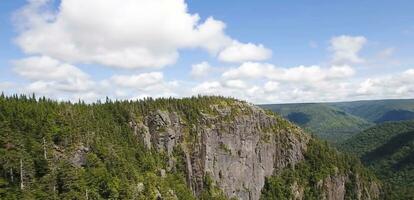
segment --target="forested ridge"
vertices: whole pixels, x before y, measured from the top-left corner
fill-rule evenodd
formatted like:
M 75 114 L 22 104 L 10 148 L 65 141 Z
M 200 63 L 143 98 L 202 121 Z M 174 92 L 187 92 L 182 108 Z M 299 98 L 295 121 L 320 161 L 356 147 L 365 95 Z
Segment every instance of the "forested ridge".
M 216 106 L 222 107 L 230 113 L 223 118 L 223 123 L 231 122 L 235 116 L 250 114 L 251 110 L 232 106 L 239 105 L 238 100 L 229 98 L 204 96 L 178 99 L 171 98 L 147 99 L 135 101 L 107 101 L 88 104 L 80 101 L 76 103 L 60 102 L 34 96 L 14 95 L 9 97 L 2 94 L 0 100 L 0 199 L 152 199 L 156 198 L 169 199 L 228 199 L 208 174 L 204 175 L 202 193 L 197 195 L 188 187 L 185 156 L 180 148 L 174 148 L 174 165 L 171 170 L 167 170 L 169 158 L 165 152 L 146 148 L 144 143 L 134 133 L 131 123 L 143 120 L 146 116 L 159 110 L 178 113 L 185 127 L 198 127 L 203 116 L 208 115 L 214 116 L 219 114 Z M 303 199 L 321 198 L 326 189 L 318 184 L 322 181 L 324 185 L 327 178 L 339 176 L 346 180 L 345 197 L 350 198 L 357 195 L 364 197 L 375 194 L 361 187 L 381 186 L 378 180 L 354 158 L 339 153 L 327 144 L 313 138 L 309 141 L 304 160 L 297 165 L 289 167 L 267 178 L 262 194 L 262 199 L 289 198 L 296 192 L 291 188 L 295 185 L 304 191 L 302 195 Z M 295 127 L 275 114 L 268 113 L 277 119 L 278 124 L 274 128 L 275 134 L 284 129 L 288 130 Z M 185 142 L 189 145 L 199 137 L 192 129 L 186 129 Z M 226 146 L 222 148 L 228 151 Z
M 368 129 L 358 134 L 339 145 L 339 149 L 350 153 L 360 157 L 364 164 L 377 174 L 377 176 L 387 183 L 386 192 L 389 199 L 410 199 L 414 198 L 414 121 L 391 122 L 387 122 Z
M 365 129 L 373 125 L 374 124 L 361 118 L 348 113 L 340 109 L 330 105 L 322 103 L 299 103 L 297 104 L 277 104 L 259 105 L 262 107 L 273 111 L 281 115 L 290 121 L 297 124 L 303 128 L 321 138 L 329 141 L 332 143 L 340 142 Z
M 68 102 L 57 102 L 44 98 L 36 99 L 35 97 L 19 96 L 5 97 L 3 94 L 0 98 L 0 152 L 1 171 L 0 184 L 0 198 L 5 199 L 101 199 L 131 199 L 135 197 L 141 199 L 159 192 L 164 196 L 168 197 L 170 189 L 174 190 L 179 199 L 193 199 L 192 193 L 186 186 L 184 176 L 182 171 L 167 174 L 167 178 L 160 178 L 159 170 L 165 168 L 165 155 L 155 151 L 149 151 L 134 137 L 128 124 L 133 118 L 139 118 L 156 109 L 162 109 L 180 111 L 189 121 L 197 119 L 198 111 L 210 102 L 228 100 L 223 98 L 211 97 L 178 99 L 160 99 L 154 100 L 150 98 L 140 101 L 108 101 L 104 103 L 94 103 L 89 105 L 82 102 L 73 104 Z M 67 157 L 68 154 L 76 156 L 77 151 L 87 151 L 85 160 L 78 164 L 83 167 L 77 167 L 76 159 Z M 140 191 L 139 183 L 145 185 L 144 191 Z

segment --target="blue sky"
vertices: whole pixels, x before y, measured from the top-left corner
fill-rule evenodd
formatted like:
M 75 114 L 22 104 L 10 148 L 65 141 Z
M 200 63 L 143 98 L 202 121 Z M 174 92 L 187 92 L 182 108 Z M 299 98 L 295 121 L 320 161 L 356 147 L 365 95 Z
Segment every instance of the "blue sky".
M 376 1 L 372 0 L 358 1 L 241 1 L 229 0 L 225 1 L 139 0 L 120 1 L 76 0 L 51 1 L 45 0 L 2 0 L 0 4 L 0 89 L 8 93 L 35 93 L 57 99 L 83 100 L 92 101 L 108 96 L 119 99 L 134 99 L 146 96 L 172 96 L 179 97 L 199 94 L 218 94 L 235 97 L 258 103 L 305 102 L 392 98 L 414 98 L 414 60 L 411 53 L 414 48 L 414 1 Z M 199 20 L 193 20 L 197 13 Z

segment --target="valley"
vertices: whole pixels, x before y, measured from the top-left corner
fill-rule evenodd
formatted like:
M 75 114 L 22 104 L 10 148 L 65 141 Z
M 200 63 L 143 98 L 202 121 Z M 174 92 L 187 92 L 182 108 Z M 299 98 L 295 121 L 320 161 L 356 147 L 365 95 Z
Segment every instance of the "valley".
M 328 141 L 342 152 L 348 153 L 361 159 L 362 163 L 376 174 L 386 185 L 384 188 L 384 199 L 414 199 L 414 162 L 413 158 L 414 152 L 414 100 L 406 99 L 395 100 L 380 100 L 332 103 L 281 104 L 263 105 L 260 106 L 281 114 L 281 115 L 317 136 Z

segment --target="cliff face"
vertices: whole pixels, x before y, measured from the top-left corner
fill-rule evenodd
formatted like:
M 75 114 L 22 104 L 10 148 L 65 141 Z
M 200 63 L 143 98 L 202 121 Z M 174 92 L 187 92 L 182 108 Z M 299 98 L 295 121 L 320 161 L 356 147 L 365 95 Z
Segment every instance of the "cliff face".
M 7 98 L 0 96 L 0 199 L 186 199 L 215 200 L 234 199 L 252 200 L 265 199 L 324 199 L 328 200 L 357 199 L 378 199 L 380 185 L 357 161 L 340 154 L 326 144 L 314 138 L 280 117 L 250 104 L 232 99 L 219 97 L 197 97 L 178 99 L 149 99 L 141 101 L 109 102 L 89 105 L 64 103 L 15 97 Z
M 239 199 L 256 200 L 260 198 L 262 189 L 265 183 L 265 178 L 279 173 L 286 168 L 293 168 L 298 163 L 304 160 L 308 143 L 311 138 L 300 129 L 274 115 L 270 114 L 259 108 L 245 103 L 236 102 L 230 106 L 210 105 L 216 114 L 203 113 L 195 125 L 187 122 L 174 112 L 160 111 L 152 112 L 141 121 L 129 122 L 135 134 L 145 145 L 149 149 L 153 148 L 160 152 L 165 152 L 168 156 L 168 164 L 167 171 L 174 171 L 177 160 L 174 152 L 177 148 L 183 152 L 184 158 L 187 183 L 195 196 L 200 196 L 207 187 L 205 181 L 206 177 L 210 178 L 215 186 L 221 190 L 226 197 Z M 344 174 L 325 177 L 317 186 L 322 192 L 324 199 L 334 200 L 345 199 L 346 187 L 348 179 Z M 365 198 L 361 195 L 357 199 L 377 199 L 379 194 L 378 188 L 373 189 L 363 186 L 357 189 L 359 193 L 366 192 L 370 198 Z M 294 184 L 291 189 L 295 199 L 303 199 L 304 188 Z

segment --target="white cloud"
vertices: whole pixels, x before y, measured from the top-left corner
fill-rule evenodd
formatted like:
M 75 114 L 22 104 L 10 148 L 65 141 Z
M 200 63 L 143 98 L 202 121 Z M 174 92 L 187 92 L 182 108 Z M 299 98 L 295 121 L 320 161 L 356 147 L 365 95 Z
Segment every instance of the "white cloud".
M 333 55 L 332 62 L 336 64 L 357 63 L 359 63 L 364 61 L 358 54 L 365 44 L 366 44 L 367 40 L 365 37 L 361 36 L 353 36 L 344 35 L 340 36 L 334 37 L 330 40 L 330 50 L 333 51 Z
M 359 84 L 357 91 L 357 95 L 368 97 L 374 96 L 377 98 L 393 98 L 410 97 L 414 96 L 414 69 L 409 69 L 405 71 L 400 73 L 381 77 L 368 78 Z
M 232 41 L 224 32 L 225 24 L 210 17 L 205 22 L 201 22 L 198 14 L 189 14 L 185 0 L 128 0 L 124 1 L 108 0 L 103 2 L 99 0 L 62 0 L 58 12 L 49 11 L 45 8 L 51 1 L 32 1 L 16 15 L 16 20 L 21 28 L 20 33 L 16 40 L 17 44 L 28 54 L 43 54 L 69 62 L 96 63 L 109 66 L 125 68 L 160 67 L 174 63 L 178 56 L 177 49 L 182 48 L 202 47 L 212 52 L 216 52 Z
M 175 63 L 179 55 L 177 50 L 185 48 L 202 48 L 214 55 L 229 46 L 223 53 L 225 58 L 236 59 L 262 59 L 268 56 L 268 50 L 261 45 L 239 43 L 235 46 L 235 40 L 226 35 L 224 31 L 226 27 L 225 23 L 210 17 L 201 22 L 199 15 L 189 13 L 185 0 L 127 0 L 123 1 L 111 0 L 102 1 L 98 0 L 62 0 L 58 10 L 50 10 L 51 0 L 35 0 L 30 2 L 14 15 L 19 34 L 15 41 L 27 54 L 44 55 L 71 63 L 92 63 L 121 68 L 141 68 L 145 67 L 158 68 Z M 236 55 L 231 48 L 241 49 L 240 55 Z
M 280 84 L 277 82 L 273 81 L 270 81 L 266 82 L 264 86 L 264 90 L 267 92 L 273 92 L 277 91 L 277 88 L 278 90 Z
M 59 61 L 46 56 L 35 56 L 18 60 L 12 61 L 14 71 L 20 76 L 30 81 L 29 84 L 20 88 L 20 92 L 25 93 L 36 93 L 37 95 L 44 96 L 61 100 L 73 100 L 84 99 L 90 101 L 94 101 L 99 98 L 99 93 L 97 89 L 97 84 L 92 80 L 90 76 L 75 66 L 65 63 Z M 99 89 L 103 92 L 103 88 Z
M 251 101 L 259 103 L 286 102 L 290 102 L 330 101 L 342 98 L 348 98 L 351 93 L 356 91 L 348 81 L 355 73 L 354 69 L 347 65 L 335 65 L 328 67 L 321 67 L 316 65 L 308 66 L 300 66 L 287 68 L 281 67 L 277 67 L 271 64 L 266 63 L 246 62 L 235 68 L 230 68 L 222 74 L 222 81 L 216 83 L 214 92 L 225 95 L 226 94 Z M 232 80 L 238 80 L 243 83 L 243 87 L 230 87 L 226 82 Z
M 367 42 L 366 37 L 342 35 L 331 39 L 329 48 L 333 54 L 329 66 L 309 65 L 300 65 L 288 68 L 260 62 L 269 59 L 272 55 L 272 51 L 261 44 L 243 43 L 225 34 L 226 24 L 211 17 L 203 20 L 196 14 L 189 13 L 185 0 L 125 0 L 121 2 L 114 0 L 61 0 L 57 10 L 51 9 L 52 0 L 29 0 L 28 4 L 18 12 L 15 17 L 18 34 L 15 41 L 29 57 L 13 62 L 13 70 L 20 76 L 28 80 L 29 84 L 21 88 L 22 92 L 33 92 L 53 98 L 75 100 L 79 98 L 94 100 L 107 96 L 119 99 L 136 99 L 149 96 L 153 97 L 170 96 L 178 97 L 199 94 L 222 95 L 235 97 L 257 103 L 326 101 L 381 97 L 386 98 L 414 96 L 414 69 L 387 76 L 353 79 L 355 72 L 351 64 L 365 62 L 359 53 Z M 143 73 L 137 70 L 130 74 L 119 71 L 102 80 L 94 80 L 75 64 L 95 64 L 127 69 L 159 68 L 176 63 L 181 49 L 203 49 L 222 62 L 239 63 L 237 67 L 225 69 L 220 77 L 209 74 L 214 70 L 219 70 L 223 68 L 212 68 L 207 61 L 193 65 L 190 73 L 193 78 L 203 78 L 203 82 L 186 82 L 182 80 L 169 80 L 169 76 L 161 71 Z M 379 57 L 390 57 L 395 49 L 389 48 L 379 52 Z M 308 45 L 316 49 L 319 44 L 312 42 Z M 0 89 L 11 87 L 6 84 L 0 84 Z
M 79 79 L 86 80 L 90 77 L 78 68 L 72 65 L 64 63 L 46 56 L 36 57 L 31 57 L 13 61 L 14 71 L 21 76 L 31 80 L 60 80 Z
M 192 93 L 195 94 L 206 94 L 210 95 L 215 94 L 219 94 L 220 91 L 222 87 L 221 83 L 217 81 L 206 81 L 208 82 L 203 82 L 197 85 L 192 89 Z
M 121 87 L 136 88 L 140 88 L 147 87 L 149 86 L 158 84 L 164 81 L 163 78 L 163 74 L 160 72 L 152 72 L 150 73 L 144 73 L 136 75 L 115 75 L 110 78 L 110 82 L 116 85 Z
M 192 65 L 191 74 L 191 76 L 195 78 L 199 78 L 207 76 L 208 74 L 212 69 L 208 62 L 203 62 L 196 64 Z
M 226 79 L 233 79 L 248 78 L 252 79 L 257 78 L 266 78 L 272 80 L 290 82 L 305 82 L 320 81 L 332 79 L 341 79 L 346 78 L 351 76 L 355 73 L 353 69 L 348 65 L 338 66 L 333 66 L 328 68 L 324 68 L 315 65 L 311 66 L 300 66 L 288 68 L 284 68 L 276 67 L 272 64 L 248 62 L 244 63 L 237 68 L 230 69 L 223 73 L 222 77 Z
M 164 79 L 163 73 L 159 72 L 148 72 L 150 73 L 145 73 L 129 75 L 115 75 L 107 79 L 102 81 L 102 85 L 106 86 L 111 92 L 114 96 L 114 98 L 127 99 L 141 99 L 145 97 L 171 97 L 169 96 L 177 97 L 181 95 L 179 94 L 184 94 L 185 90 L 181 85 L 179 81 L 168 81 Z
M 46 56 L 42 56 L 40 57 L 31 57 L 19 60 L 16 60 L 12 62 L 14 66 L 14 71 L 19 75 L 33 82 L 34 85 L 27 87 L 34 89 L 41 88 L 37 90 L 31 90 L 34 92 L 39 92 L 44 93 L 48 90 L 53 88 L 54 89 L 65 92 L 81 92 L 90 90 L 94 86 L 94 82 L 90 79 L 89 75 L 85 73 L 78 68 L 72 65 L 64 63 Z M 44 86 L 44 91 L 42 87 L 39 86 Z
M 226 62 L 232 62 L 236 63 L 250 61 L 261 61 L 266 60 L 270 58 L 272 54 L 271 50 L 266 48 L 261 44 L 257 45 L 250 43 L 244 44 L 237 41 L 233 41 L 232 45 L 231 45 L 227 47 L 219 53 L 218 58 L 220 60 Z
M 274 70 L 275 67 L 273 65 L 265 63 L 249 62 L 245 62 L 247 63 L 243 63 L 237 68 L 233 68 L 228 70 L 223 73 L 222 77 L 226 79 L 231 79 L 250 78 L 257 78 L 265 76 L 266 73 L 270 71 Z
M 247 84 L 242 80 L 238 79 L 234 80 L 228 80 L 224 81 L 224 85 L 227 87 L 232 88 L 243 89 L 247 88 Z

